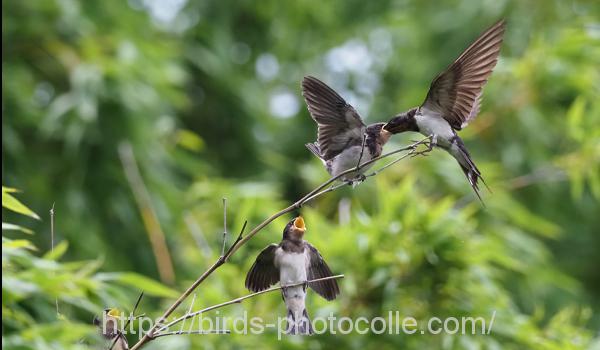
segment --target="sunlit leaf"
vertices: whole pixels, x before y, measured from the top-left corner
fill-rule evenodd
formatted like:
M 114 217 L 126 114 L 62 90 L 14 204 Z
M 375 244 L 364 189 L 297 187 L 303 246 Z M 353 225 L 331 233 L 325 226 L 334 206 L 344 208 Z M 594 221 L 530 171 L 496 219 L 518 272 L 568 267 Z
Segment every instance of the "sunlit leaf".
M 44 255 L 44 259 L 53 260 L 58 260 L 64 255 L 68 248 L 68 243 L 65 239 L 65 241 L 62 241 L 53 248 L 54 249 L 49 251 L 45 254 Z
M 2 230 L 6 230 L 11 231 L 9 230 L 16 231 L 20 231 L 27 234 L 33 234 L 33 231 L 27 228 L 14 224 L 2 222 Z
M 3 207 L 15 212 L 32 217 L 39 220 L 39 216 L 23 204 L 17 199 L 9 193 L 15 192 L 15 190 L 11 188 L 7 188 L 3 186 L 2 189 L 2 203 Z

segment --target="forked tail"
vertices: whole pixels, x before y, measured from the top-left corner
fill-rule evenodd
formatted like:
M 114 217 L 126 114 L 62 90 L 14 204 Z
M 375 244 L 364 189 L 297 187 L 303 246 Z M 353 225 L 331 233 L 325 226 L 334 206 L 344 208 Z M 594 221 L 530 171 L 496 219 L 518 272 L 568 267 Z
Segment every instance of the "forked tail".
M 302 315 L 296 319 L 296 316 L 292 310 L 288 309 L 287 318 L 287 322 L 286 333 L 292 335 L 313 335 L 313 330 L 310 319 L 307 313 L 306 309 L 303 310 Z
M 458 152 L 453 154 L 457 160 L 466 177 L 481 203 L 485 205 L 480 195 L 479 190 L 479 179 L 485 185 L 487 189 L 491 192 L 485 181 L 482 176 L 481 173 L 473 161 L 468 151 L 463 142 L 460 138 L 456 137 L 455 143 L 457 147 Z

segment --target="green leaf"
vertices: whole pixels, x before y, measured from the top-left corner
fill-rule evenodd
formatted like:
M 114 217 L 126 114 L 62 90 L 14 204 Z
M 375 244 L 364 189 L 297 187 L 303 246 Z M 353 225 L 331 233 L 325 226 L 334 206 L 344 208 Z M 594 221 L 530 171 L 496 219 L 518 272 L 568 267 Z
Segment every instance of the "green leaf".
M 68 242 L 66 241 L 62 241 L 57 245 L 55 246 L 53 250 L 51 250 L 44 255 L 44 259 L 53 260 L 57 260 L 61 258 L 67 250 L 68 248 Z
M 19 249 L 23 248 L 33 250 L 37 250 L 37 249 L 30 241 L 22 239 L 23 240 L 5 240 L 2 245 L 3 250 L 4 249 Z
M 2 206 L 12 211 L 35 218 L 35 219 L 40 220 L 39 216 L 34 212 L 23 204 L 20 201 L 10 194 L 11 192 L 15 192 L 16 190 L 2 186 Z
M 27 234 L 33 234 L 33 231 L 27 228 L 14 224 L 2 222 L 2 230 L 5 231 L 20 231 Z
M 182 147 L 189 150 L 194 152 L 198 152 L 202 150 L 205 145 L 204 140 L 200 136 L 193 132 L 189 130 L 183 129 L 179 129 L 176 136 L 177 140 L 177 143 Z
M 136 289 L 143 290 L 145 294 L 153 296 L 164 297 L 174 297 L 178 295 L 178 292 L 166 286 L 161 283 L 139 274 L 131 272 L 126 272 L 122 273 L 117 272 L 113 273 L 101 273 L 96 275 L 96 278 L 102 281 L 108 281 L 115 282 L 135 287 Z

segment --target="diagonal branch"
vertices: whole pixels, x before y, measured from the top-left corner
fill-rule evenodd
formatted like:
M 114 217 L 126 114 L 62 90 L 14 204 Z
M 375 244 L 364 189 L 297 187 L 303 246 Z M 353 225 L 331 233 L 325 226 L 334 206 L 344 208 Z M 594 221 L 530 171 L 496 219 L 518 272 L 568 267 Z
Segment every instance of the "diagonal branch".
M 242 236 L 246 223 L 237 239 L 224 255 L 220 257 L 164 312 L 160 319 L 162 321 L 166 320 L 187 297 L 217 269 L 222 265 L 242 246 L 264 228 L 279 217 L 298 209 L 308 202 L 313 200 L 324 194 L 340 187 L 336 185 L 331 189 L 327 190 L 328 187 L 345 176 L 360 170 L 380 160 L 403 152 L 407 153 L 392 163 L 394 163 L 409 156 L 423 155 L 429 152 L 431 148 L 419 151 L 419 145 L 430 145 L 430 137 L 426 138 L 406 146 L 384 154 L 380 156 L 364 162 L 341 173 L 331 178 L 315 188 L 291 205 L 273 214 L 258 225 L 246 235 Z M 130 350 L 137 350 L 156 337 L 156 333 L 160 327 L 160 321 L 134 345 Z

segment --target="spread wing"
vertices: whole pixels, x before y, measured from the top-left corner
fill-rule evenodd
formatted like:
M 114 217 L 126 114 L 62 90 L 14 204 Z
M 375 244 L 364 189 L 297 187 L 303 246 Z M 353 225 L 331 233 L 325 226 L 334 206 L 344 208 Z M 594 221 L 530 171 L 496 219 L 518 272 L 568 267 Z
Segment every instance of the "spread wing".
M 459 130 L 477 114 L 473 111 L 478 111 L 482 90 L 496 64 L 502 42 L 505 29 L 505 21 L 501 20 L 483 33 L 448 68 L 434 79 L 422 107 L 427 113 L 443 117 L 454 129 Z
M 245 284 L 246 288 L 253 292 L 258 292 L 268 288 L 279 281 L 279 271 L 276 267 L 274 262 L 275 260 L 275 253 L 278 247 L 278 244 L 273 243 L 262 250 L 246 276 Z
M 307 275 L 309 280 L 333 276 L 332 272 L 316 248 L 308 243 L 307 244 L 310 261 Z M 333 300 L 340 292 L 336 279 L 327 280 L 318 282 L 310 283 L 309 287 L 327 300 Z
M 316 78 L 309 76 L 303 79 L 302 86 L 303 94 L 312 118 L 318 125 L 318 136 L 317 140 L 320 149 L 321 155 L 325 160 L 329 160 L 339 154 L 345 148 L 352 145 L 362 145 L 363 137 L 366 127 L 357 111 L 343 99 L 343 98 L 327 85 Z

